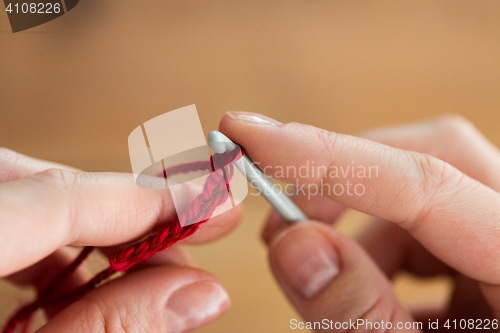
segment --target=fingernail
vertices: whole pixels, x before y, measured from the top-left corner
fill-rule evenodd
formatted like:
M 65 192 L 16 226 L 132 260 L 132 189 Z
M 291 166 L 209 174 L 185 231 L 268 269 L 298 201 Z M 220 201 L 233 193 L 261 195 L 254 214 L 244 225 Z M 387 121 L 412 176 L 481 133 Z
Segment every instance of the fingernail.
M 339 273 L 339 258 L 336 251 L 331 244 L 320 232 L 313 228 L 308 226 L 297 226 L 290 227 L 279 234 L 271 241 L 271 258 L 286 281 L 290 286 L 306 298 L 313 298 L 322 292 L 333 280 Z
M 170 297 L 167 303 L 167 327 L 169 333 L 180 333 L 190 331 L 210 322 L 225 312 L 230 306 L 229 298 L 225 290 L 220 286 L 213 282 L 206 281 L 199 282 L 182 287 L 173 293 Z
M 266 116 L 260 114 L 248 112 L 244 112 L 230 111 L 231 112 L 227 112 L 227 115 L 234 119 L 240 120 L 251 123 L 261 125 L 271 125 L 275 126 L 283 123 L 278 122 L 278 121 Z

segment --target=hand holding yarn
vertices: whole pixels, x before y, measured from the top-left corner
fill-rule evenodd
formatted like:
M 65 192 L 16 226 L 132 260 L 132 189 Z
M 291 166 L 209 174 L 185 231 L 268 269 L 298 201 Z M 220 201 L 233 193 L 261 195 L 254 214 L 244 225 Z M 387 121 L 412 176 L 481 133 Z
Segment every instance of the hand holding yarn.
M 183 228 L 175 228 L 177 218 L 169 191 L 142 189 L 136 186 L 131 175 L 110 173 L 86 173 L 65 166 L 30 158 L 4 148 L 0 150 L 0 251 L 0 275 L 17 284 L 34 285 L 39 292 L 38 300 L 19 311 L 16 324 L 26 332 L 32 311 L 39 307 L 44 307 L 50 320 L 39 332 L 70 332 L 80 327 L 77 331 L 102 331 L 116 327 L 125 327 L 131 330 L 186 332 L 210 322 L 226 311 L 229 305 L 228 297 L 219 281 L 209 274 L 191 267 L 193 262 L 187 253 L 175 244 L 167 251 L 154 255 L 179 240 L 199 231 L 184 242 L 207 242 L 222 236 L 235 227 L 241 215 L 241 207 L 237 207 L 200 225 L 196 224 Z M 111 258 L 114 265 L 92 278 L 85 266 L 80 264 L 94 247 L 111 247 Z M 134 270 L 94 290 L 95 286 L 116 272 L 126 270 L 141 262 Z M 165 242 L 158 241 L 147 251 L 141 251 L 141 244 L 152 241 L 160 232 Z M 66 245 L 87 246 L 79 255 Z M 203 294 L 203 303 L 192 298 Z M 15 331 L 12 325 L 5 328 L 7 332 Z M 126 314 L 135 312 L 134 321 Z M 206 317 L 195 316 L 205 311 Z M 128 250 L 130 255 L 121 255 Z M 75 301 L 68 306 L 68 300 Z

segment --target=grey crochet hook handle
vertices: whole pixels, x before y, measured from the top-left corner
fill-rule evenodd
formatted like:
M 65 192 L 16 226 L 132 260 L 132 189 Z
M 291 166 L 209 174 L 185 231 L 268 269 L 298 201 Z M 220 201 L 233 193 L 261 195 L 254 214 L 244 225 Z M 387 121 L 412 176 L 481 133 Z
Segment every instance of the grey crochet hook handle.
M 276 191 L 273 187 L 274 184 L 256 164 L 244 153 L 241 162 L 243 163 L 235 163 L 238 169 L 242 172 L 253 187 L 257 189 L 262 196 L 266 199 L 283 218 L 287 222 L 292 223 L 307 220 L 307 216 L 298 208 L 286 194 L 281 191 Z M 227 149 L 232 150 L 236 148 L 236 144 L 233 142 L 223 134 L 217 131 L 211 131 L 208 136 L 208 143 L 213 151 L 220 154 L 224 153 Z M 243 170 L 239 168 L 245 168 Z

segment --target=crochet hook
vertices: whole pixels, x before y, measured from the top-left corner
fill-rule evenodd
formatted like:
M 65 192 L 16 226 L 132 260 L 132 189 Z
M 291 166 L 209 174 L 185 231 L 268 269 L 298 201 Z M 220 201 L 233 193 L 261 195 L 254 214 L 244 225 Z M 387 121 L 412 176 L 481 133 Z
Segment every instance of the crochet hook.
M 242 159 L 242 163 L 235 163 L 236 167 L 243 173 L 251 185 L 258 190 L 261 195 L 266 199 L 283 218 L 287 223 L 292 223 L 307 220 L 307 216 L 298 208 L 286 194 L 281 191 L 276 191 L 273 187 L 274 184 L 267 176 L 247 155 L 243 153 Z M 227 149 L 232 150 L 236 148 L 236 144 L 223 134 L 217 131 L 211 131 L 208 136 L 208 143 L 213 151 L 220 154 L 224 153 Z

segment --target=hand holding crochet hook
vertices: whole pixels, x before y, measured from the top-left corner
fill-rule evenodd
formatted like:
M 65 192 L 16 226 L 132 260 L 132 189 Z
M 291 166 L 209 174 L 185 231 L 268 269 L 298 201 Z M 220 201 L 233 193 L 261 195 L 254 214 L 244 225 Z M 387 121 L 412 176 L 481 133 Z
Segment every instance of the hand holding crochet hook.
M 460 118 L 449 117 L 406 126 L 376 130 L 358 137 L 344 135 L 297 123 L 283 124 L 262 115 L 230 112 L 221 120 L 220 131 L 245 149 L 247 176 L 262 192 L 273 184 L 251 165 L 250 158 L 268 173 L 297 186 L 319 185 L 323 195 L 296 194 L 293 202 L 282 194 L 263 193 L 279 213 L 272 213 L 264 229 L 263 237 L 269 249 L 271 268 L 280 286 L 304 318 L 304 322 L 289 322 L 299 328 L 306 322 L 339 323 L 360 319 L 394 324 L 422 321 L 439 316 L 493 319 L 500 306 L 500 274 L 498 268 L 500 189 L 500 153 L 477 130 Z M 34 159 L 3 149 L 0 153 L 0 254 L 0 274 L 16 284 L 33 284 L 43 294 L 54 275 L 77 256 L 68 245 L 104 246 L 103 252 L 109 253 L 109 248 L 141 238 L 156 224 L 176 214 L 168 191 L 140 189 L 129 175 L 108 173 L 87 173 L 56 164 Z M 181 247 L 174 245 L 164 252 L 155 254 L 146 265 L 138 265 L 118 278 L 87 293 L 70 304 L 60 304 L 45 308 L 50 320 L 39 332 L 99 332 L 120 330 L 175 333 L 192 331 L 216 319 L 229 309 L 229 296 L 220 282 L 210 274 L 195 268 L 192 259 Z M 415 314 L 402 306 L 394 295 L 390 282 L 395 273 L 402 270 L 421 276 L 448 274 L 457 280 L 454 296 L 447 312 L 439 313 L 433 308 L 424 313 Z M 208 242 L 224 235 L 234 228 L 243 213 L 238 207 L 211 219 L 183 243 Z M 377 223 L 357 240 L 345 236 L 332 226 L 346 208 L 358 210 L 371 216 Z M 311 173 L 306 176 L 296 173 L 272 173 L 277 169 L 288 170 L 301 168 L 308 160 L 328 171 L 347 166 L 376 167 L 376 177 L 363 177 L 347 172 L 338 177 L 325 173 Z M 62 286 L 61 293 L 90 279 L 86 266 L 81 266 Z M 352 186 L 362 185 L 357 191 L 339 191 L 348 180 Z M 420 330 L 412 326 L 403 331 L 415 332 Z
M 280 286 L 304 319 L 290 322 L 290 328 L 298 329 L 314 323 L 322 323 L 321 329 L 335 329 L 335 323 L 348 323 L 360 319 L 374 323 L 391 323 L 395 331 L 414 332 L 421 331 L 412 323 L 423 322 L 425 331 L 429 319 L 461 319 L 480 318 L 497 328 L 500 305 L 500 273 L 499 266 L 500 232 L 500 193 L 500 152 L 467 121 L 454 115 L 420 123 L 376 130 L 357 137 L 340 134 L 297 123 L 284 124 L 259 114 L 231 112 L 222 119 L 219 130 L 246 149 L 247 154 L 271 175 L 277 175 L 283 182 L 298 185 L 294 201 L 310 220 L 290 224 L 277 212 L 272 213 L 262 234 L 269 249 L 270 265 Z M 449 274 L 455 279 L 456 287 L 447 309 L 437 309 L 433 306 L 414 313 L 400 304 L 392 289 L 390 279 L 400 270 L 425 277 Z M 346 236 L 333 227 L 343 211 L 349 208 L 371 215 L 375 223 L 357 241 Z M 322 195 L 311 196 L 298 190 L 302 186 L 318 190 L 317 184 Z M 348 172 L 338 174 L 333 171 L 352 165 L 362 167 L 354 173 Z M 356 173 L 373 167 L 378 172 L 369 176 Z M 296 170 L 308 164 L 310 173 L 300 175 Z M 311 172 L 313 164 L 320 172 Z M 398 323 L 408 324 L 398 330 Z M 344 185 L 351 183 L 350 193 Z M 353 327 L 341 327 L 346 332 Z M 360 184 L 357 192 L 352 188 Z

